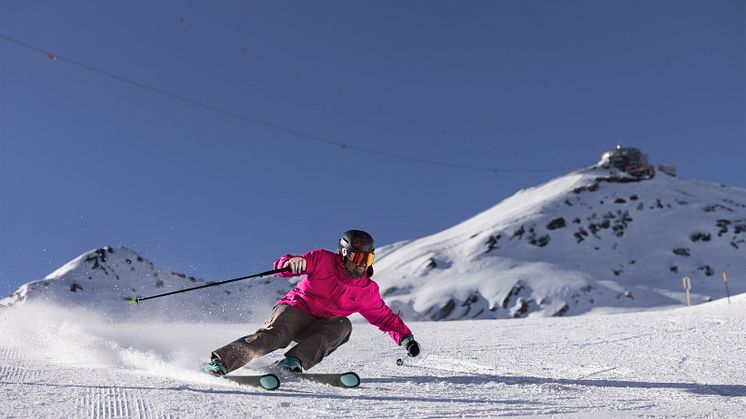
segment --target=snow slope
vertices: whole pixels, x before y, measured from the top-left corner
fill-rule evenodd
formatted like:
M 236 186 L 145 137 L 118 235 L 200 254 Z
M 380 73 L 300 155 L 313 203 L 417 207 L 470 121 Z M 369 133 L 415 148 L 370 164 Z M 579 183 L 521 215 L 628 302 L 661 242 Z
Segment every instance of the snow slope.
M 746 190 L 673 177 L 662 173 L 651 180 L 638 180 L 613 170 L 593 166 L 519 192 L 489 209 L 453 227 L 427 237 L 382 248 L 376 263 L 376 278 L 387 301 L 408 319 L 431 320 L 502 318 L 583 314 L 595 310 L 637 310 L 654 307 L 686 304 L 686 294 L 682 285 L 683 276 L 691 277 L 694 304 L 725 296 L 722 274 L 727 271 L 732 294 L 746 291 Z
M 364 378 L 360 388 L 348 390 L 289 380 L 277 391 L 269 392 L 225 382 L 195 371 L 211 350 L 261 326 L 219 323 L 205 324 L 146 322 L 119 322 L 91 311 L 35 302 L 0 311 L 0 411 L 5 418 L 64 418 L 296 417 L 490 417 L 501 416 L 560 417 L 742 417 L 746 409 L 746 363 L 746 294 L 731 299 L 674 309 L 621 314 L 522 319 L 437 322 L 413 322 L 411 326 L 422 345 L 423 354 L 399 367 L 394 361 L 404 353 L 375 328 L 356 318 L 352 339 L 313 370 L 317 372 L 355 370 Z M 278 351 L 249 366 L 263 371 L 283 353 Z

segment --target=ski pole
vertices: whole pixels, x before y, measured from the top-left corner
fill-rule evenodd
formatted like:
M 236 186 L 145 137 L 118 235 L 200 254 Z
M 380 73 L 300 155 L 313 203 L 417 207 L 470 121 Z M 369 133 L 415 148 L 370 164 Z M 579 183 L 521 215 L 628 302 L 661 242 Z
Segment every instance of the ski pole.
M 217 282 L 212 282 L 205 285 L 189 288 L 179 290 L 155 295 L 146 297 L 137 297 L 128 299 L 129 304 L 136 304 L 142 301 L 158 298 L 171 295 L 195 290 L 215 286 L 247 279 L 274 275 L 279 273 L 291 271 L 290 267 L 263 272 L 247 276 L 240 277 L 228 280 Z

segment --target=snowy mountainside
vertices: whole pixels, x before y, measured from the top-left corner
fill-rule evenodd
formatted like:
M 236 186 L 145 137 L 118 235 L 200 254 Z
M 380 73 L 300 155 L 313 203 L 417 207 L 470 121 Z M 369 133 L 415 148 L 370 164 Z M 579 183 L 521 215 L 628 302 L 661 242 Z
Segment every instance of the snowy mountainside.
M 686 295 L 682 285 L 683 276 L 691 277 L 694 304 L 725 296 L 722 273 L 728 272 L 730 293 L 746 293 L 746 190 L 673 177 L 662 173 L 652 179 L 639 179 L 603 167 L 590 167 L 516 193 L 493 207 L 451 228 L 421 239 L 386 247 L 376 262 L 376 278 L 387 301 L 407 319 L 440 320 L 524 317 L 529 315 L 550 316 L 582 314 L 594 310 L 620 310 L 686 304 Z
M 280 296 L 285 294 L 292 286 L 286 279 L 269 277 L 200 290 L 194 292 L 174 295 L 137 304 L 128 304 L 128 299 L 153 295 L 207 284 L 203 280 L 180 273 L 156 267 L 153 263 L 130 249 L 119 247 L 103 247 L 85 253 L 38 281 L 33 281 L 23 285 L 9 297 L 0 300 L 0 307 L 21 304 L 28 300 L 52 301 L 56 304 L 87 308 L 119 318 L 144 317 L 172 320 L 239 321 L 250 319 L 258 309 L 261 316 Z
M 637 310 L 663 306 L 687 304 L 681 277 L 691 277 L 694 305 L 725 296 L 721 272 L 728 272 L 730 292 L 735 295 L 746 291 L 746 190 L 662 175 L 643 181 L 598 166 L 576 172 L 519 192 L 487 210 L 455 226 L 428 237 L 378 247 L 375 278 L 386 301 L 407 320 L 442 320 L 574 315 L 597 311 Z M 258 279 L 171 296 L 134 305 L 126 304 L 128 298 L 158 294 L 204 284 L 200 279 L 159 268 L 130 249 L 106 247 L 83 254 L 41 280 L 24 284 L 8 298 L 0 299 L 0 307 L 20 304 L 27 300 L 52 300 L 61 305 L 86 307 L 117 317 L 145 316 L 153 319 L 217 321 L 243 321 L 265 316 L 271 306 L 294 285 L 282 277 Z

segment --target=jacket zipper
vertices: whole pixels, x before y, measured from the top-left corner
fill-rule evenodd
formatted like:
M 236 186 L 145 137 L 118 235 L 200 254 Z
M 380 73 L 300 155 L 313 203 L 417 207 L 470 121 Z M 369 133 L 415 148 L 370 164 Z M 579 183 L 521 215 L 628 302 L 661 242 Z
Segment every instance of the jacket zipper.
M 338 300 L 345 291 L 345 290 L 344 286 L 340 286 L 339 284 L 335 284 L 335 285 L 337 289 L 332 292 L 331 298 L 329 298 L 327 302 L 323 307 L 320 314 L 325 314 L 325 313 L 327 309 L 332 303 L 333 302 Z M 341 292 L 338 291 L 341 290 Z

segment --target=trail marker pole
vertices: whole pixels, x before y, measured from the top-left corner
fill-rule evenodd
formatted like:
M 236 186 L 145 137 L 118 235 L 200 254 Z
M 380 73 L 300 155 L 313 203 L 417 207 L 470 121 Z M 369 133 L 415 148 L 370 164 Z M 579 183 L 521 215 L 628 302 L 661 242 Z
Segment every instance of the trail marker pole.
M 723 278 L 729 305 L 730 303 L 730 298 L 728 286 L 727 281 L 727 277 L 726 272 L 723 272 Z
M 684 277 L 683 280 L 683 284 L 685 291 L 686 289 L 688 306 L 691 307 L 691 282 L 689 277 Z

